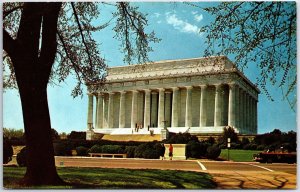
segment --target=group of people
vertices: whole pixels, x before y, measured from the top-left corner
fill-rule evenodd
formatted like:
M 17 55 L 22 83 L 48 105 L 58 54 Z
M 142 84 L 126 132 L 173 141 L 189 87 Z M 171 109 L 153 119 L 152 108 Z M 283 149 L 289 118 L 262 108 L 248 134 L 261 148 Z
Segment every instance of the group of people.
M 169 159 L 172 160 L 173 154 L 173 147 L 171 143 L 169 146 Z M 161 155 L 162 159 L 163 161 L 165 159 L 164 155 L 165 153 L 165 149 L 164 144 L 162 144 L 163 148 L 162 146 L 162 154 L 161 152 L 162 156 Z

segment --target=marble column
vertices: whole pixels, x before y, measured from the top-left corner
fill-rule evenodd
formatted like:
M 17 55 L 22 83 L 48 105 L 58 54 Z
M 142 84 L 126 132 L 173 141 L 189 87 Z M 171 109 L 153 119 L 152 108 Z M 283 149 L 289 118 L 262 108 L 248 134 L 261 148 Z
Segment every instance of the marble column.
M 243 134 L 245 132 L 244 117 L 244 91 L 241 87 L 240 92 L 240 114 L 239 112 L 240 120 L 240 128 Z
M 107 94 L 104 94 L 103 97 L 103 128 L 108 128 L 108 103 Z
M 121 91 L 120 94 L 120 101 L 119 116 L 119 128 L 125 128 L 125 114 L 126 116 L 125 111 L 125 99 L 126 93 L 125 91 Z
M 200 127 L 203 127 L 207 126 L 207 114 L 206 116 L 207 110 L 207 85 L 202 85 L 201 88 L 200 106 Z
M 151 91 L 149 90 L 145 90 L 145 96 L 144 111 L 144 128 L 148 128 L 146 127 L 150 126 L 150 101 L 151 97 L 150 99 Z
M 236 97 L 235 95 L 236 103 L 236 127 L 240 128 L 240 89 L 237 84 L 236 91 Z
M 113 108 L 114 109 L 113 105 L 114 101 L 114 93 L 110 92 L 109 95 L 108 110 L 108 128 L 113 128 L 114 116 L 114 112 Z
M 133 92 L 132 90 L 132 104 L 131 119 L 131 128 L 135 128 L 136 127 L 137 119 L 137 99 L 138 91 L 134 90 Z
M 248 121 L 249 127 L 249 133 L 252 133 L 252 98 L 250 94 L 249 96 L 248 103 L 249 107 L 248 111 L 249 115 Z
M 245 90 L 243 93 L 243 125 L 244 133 L 248 133 L 247 120 L 247 93 Z
M 172 108 L 172 120 L 171 124 L 172 122 L 171 126 L 174 127 L 178 127 L 178 100 L 179 88 L 177 87 L 173 87 L 175 88 L 171 88 L 173 89 Z
M 185 123 L 185 127 L 191 127 L 192 125 L 192 86 L 187 86 L 186 88 L 187 92 L 186 97 L 186 108 Z
M 250 133 L 250 96 L 247 92 L 246 103 L 246 122 L 248 134 Z
M 222 112 L 222 104 L 221 91 L 222 85 L 220 84 L 218 85 L 216 85 L 215 96 L 215 109 L 214 120 L 214 124 L 215 128 L 217 126 L 221 126 L 221 124 L 222 116 L 221 118 Z
M 94 125 L 95 123 L 95 128 L 97 128 L 98 122 L 98 118 L 97 117 L 99 112 L 98 109 L 98 95 L 95 95 L 96 101 L 96 105 L 95 114 L 95 118 Z
M 229 98 L 228 115 L 228 124 L 229 126 L 236 127 L 236 101 L 235 97 L 236 93 L 236 85 L 234 84 L 229 84 Z
M 88 130 L 94 129 L 93 128 L 93 94 L 89 93 L 88 94 L 88 111 L 87 126 Z
M 152 93 L 151 91 L 151 120 L 150 118 L 151 123 L 150 127 L 157 127 L 158 117 L 158 110 L 157 106 L 158 102 L 158 93 L 153 91 Z
M 255 100 L 252 96 L 251 98 L 251 132 L 252 134 L 255 133 L 255 113 L 254 115 L 255 111 L 255 107 L 254 109 L 255 104 Z
M 170 127 L 171 125 L 171 93 L 170 91 L 166 91 L 165 94 L 165 122 L 167 127 Z
M 98 93 L 97 109 L 97 117 L 96 117 L 97 119 L 96 128 L 103 128 L 103 95 L 102 93 Z
M 163 128 L 164 126 L 164 103 L 165 105 L 164 99 L 165 101 L 164 97 L 164 93 L 165 89 L 161 88 L 159 90 L 159 98 L 158 113 L 158 127 Z
M 258 115 L 257 104 L 258 102 L 255 98 L 254 107 L 254 119 L 255 117 L 254 122 L 254 133 L 257 134 L 257 127 Z

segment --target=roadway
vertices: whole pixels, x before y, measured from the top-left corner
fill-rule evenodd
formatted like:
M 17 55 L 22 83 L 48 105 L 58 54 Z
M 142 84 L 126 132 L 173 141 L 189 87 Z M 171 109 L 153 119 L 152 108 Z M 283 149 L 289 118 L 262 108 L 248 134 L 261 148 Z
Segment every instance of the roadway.
M 280 163 L 264 164 L 253 162 L 237 162 L 219 161 L 197 160 L 159 160 L 137 159 L 108 158 L 86 157 L 56 157 L 55 162 L 58 167 L 90 167 L 113 168 L 145 169 L 166 169 L 190 171 L 205 172 L 211 174 L 218 185 L 218 189 L 277 189 L 281 188 L 288 189 L 295 189 L 296 185 L 296 178 L 297 168 L 296 164 L 286 164 Z

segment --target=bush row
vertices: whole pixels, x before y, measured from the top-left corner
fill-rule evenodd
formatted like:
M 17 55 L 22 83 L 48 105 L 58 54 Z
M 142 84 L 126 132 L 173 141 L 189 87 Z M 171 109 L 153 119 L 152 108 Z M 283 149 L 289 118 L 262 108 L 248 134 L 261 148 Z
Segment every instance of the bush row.
M 144 143 L 137 146 L 133 146 L 111 145 L 101 145 L 97 144 L 91 147 L 90 149 L 86 147 L 82 146 L 76 147 L 75 151 L 76 149 L 77 156 L 87 156 L 89 152 L 90 153 L 102 153 L 119 154 L 126 153 L 128 158 L 138 158 L 157 159 L 164 154 L 164 148 L 162 144 L 157 142 L 154 142 L 150 143 Z M 55 143 L 54 146 L 54 155 L 57 156 L 71 156 L 72 154 L 72 150 L 69 146 L 64 143 Z M 26 147 L 24 147 L 17 155 L 17 162 L 19 166 L 26 166 Z
M 218 145 L 209 143 L 207 142 L 203 142 L 191 141 L 187 144 L 186 149 L 186 157 L 189 158 L 189 157 L 194 158 L 202 158 L 217 159 L 221 152 L 221 150 Z

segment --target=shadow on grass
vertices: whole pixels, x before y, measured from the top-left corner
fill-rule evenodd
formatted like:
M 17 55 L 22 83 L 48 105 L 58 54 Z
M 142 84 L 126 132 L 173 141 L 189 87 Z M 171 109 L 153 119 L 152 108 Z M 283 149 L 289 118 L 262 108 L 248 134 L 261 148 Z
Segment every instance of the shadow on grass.
M 54 189 L 101 189 L 211 189 L 216 188 L 216 184 L 210 175 L 206 173 L 187 171 L 166 170 L 144 169 L 119 169 L 97 168 L 76 168 L 67 167 L 63 168 L 57 168 L 59 176 L 68 184 L 65 186 L 47 186 L 33 187 L 36 188 L 41 188 L 45 189 L 49 188 Z M 17 185 L 17 181 L 21 179 L 25 173 L 25 168 L 13 167 L 4 167 L 3 174 L 3 179 L 4 187 L 10 189 L 25 188 Z

